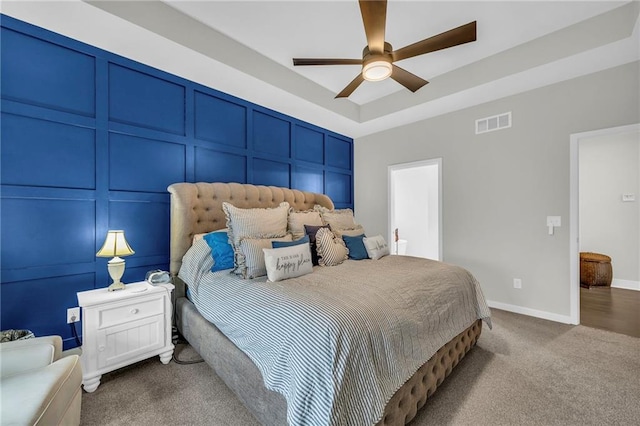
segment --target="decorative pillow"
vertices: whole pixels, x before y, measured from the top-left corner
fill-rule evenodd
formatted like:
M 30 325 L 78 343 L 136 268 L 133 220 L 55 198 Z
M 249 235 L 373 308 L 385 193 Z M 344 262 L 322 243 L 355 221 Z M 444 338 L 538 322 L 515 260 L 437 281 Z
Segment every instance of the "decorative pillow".
M 341 238 L 336 238 L 329 228 L 320 228 L 316 234 L 316 240 L 319 266 L 335 266 L 340 264 L 348 258 L 348 254 L 349 252 L 344 242 Z
M 385 240 L 381 235 L 378 235 L 373 237 L 364 237 L 363 242 L 366 248 L 369 258 L 376 260 L 380 258 L 390 254 L 389 247 Z
M 310 225 L 319 226 L 324 225 L 319 212 L 311 210 L 303 211 L 295 211 L 290 209 L 288 217 L 288 230 L 292 235 L 295 241 L 305 235 L 305 230 L 304 225 Z
M 234 251 L 234 273 L 241 275 L 246 276 L 244 259 L 246 258 L 246 253 L 242 253 L 240 247 L 241 241 L 246 238 L 257 239 L 270 239 L 284 237 L 287 233 L 287 220 L 289 205 L 286 201 L 275 208 L 264 208 L 246 209 L 238 208 L 227 202 L 223 202 L 222 206 L 226 216 L 229 239 Z
M 289 242 L 277 241 L 272 241 L 272 248 L 279 248 L 292 246 L 311 243 L 308 235 L 304 235 L 303 237 L 297 240 Z
M 352 236 L 344 235 L 342 237 L 349 252 L 347 256 L 351 259 L 356 260 L 369 259 L 368 253 L 365 246 L 363 242 L 364 234 L 360 235 L 351 237 Z
M 338 230 L 353 229 L 359 226 L 355 221 L 352 209 L 345 209 L 329 210 L 326 208 L 319 206 L 315 206 L 315 209 L 319 211 L 321 215 L 323 223 L 331 226 L 332 230 Z
M 236 269 L 237 270 L 237 274 L 246 279 L 251 279 L 266 275 L 267 274 L 264 256 L 262 249 L 271 249 L 273 239 L 257 239 L 245 238 L 240 242 L 241 262 Z M 291 241 L 291 235 L 287 235 L 284 237 L 276 239 L 276 241 Z
M 328 225 L 312 226 L 314 225 L 304 225 L 306 234 L 307 234 L 310 240 L 310 247 L 312 258 L 313 265 L 318 266 L 318 258 L 316 240 L 316 234 L 318 230 L 323 228 L 330 229 Z
M 357 227 L 353 229 L 346 229 L 336 230 L 332 228 L 331 229 L 336 236 L 340 238 L 346 235 L 347 236 L 351 236 L 351 237 L 360 235 L 365 234 L 365 230 L 364 229 L 361 225 L 357 225 Z
M 213 272 L 226 269 L 230 269 L 234 267 L 234 254 L 233 249 L 229 243 L 229 238 L 227 232 L 223 231 L 216 231 L 204 235 L 202 239 L 206 241 L 211 250 L 211 255 L 213 259 L 214 263 L 210 270 Z
M 299 244 L 287 247 L 268 249 L 263 249 L 266 268 L 269 281 L 275 282 L 304 275 L 312 272 L 313 268 L 309 243 L 308 242 L 303 244 Z

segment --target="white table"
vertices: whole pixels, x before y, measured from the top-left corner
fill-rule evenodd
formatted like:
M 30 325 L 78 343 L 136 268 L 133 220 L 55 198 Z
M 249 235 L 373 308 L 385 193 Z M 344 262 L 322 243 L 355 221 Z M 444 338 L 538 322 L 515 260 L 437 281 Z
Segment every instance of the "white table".
M 162 363 L 166 364 L 171 360 L 174 349 L 171 338 L 172 322 L 172 310 L 171 293 L 174 288 L 173 284 L 162 284 L 153 286 L 144 281 L 127 285 L 126 289 L 110 292 L 105 288 L 76 293 L 82 310 L 83 338 L 81 361 L 83 372 L 83 387 L 88 392 L 96 391 L 103 374 L 159 354 Z

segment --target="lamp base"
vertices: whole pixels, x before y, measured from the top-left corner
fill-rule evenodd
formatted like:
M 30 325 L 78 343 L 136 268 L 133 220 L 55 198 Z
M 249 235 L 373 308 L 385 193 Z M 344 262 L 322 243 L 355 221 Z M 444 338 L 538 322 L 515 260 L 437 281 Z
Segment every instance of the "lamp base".
M 108 291 L 113 291 L 122 290 L 126 288 L 124 283 L 120 282 L 114 282 L 108 287 Z
M 109 274 L 113 281 L 113 283 L 108 287 L 108 291 L 114 291 L 121 290 L 125 289 L 125 285 L 120 280 L 124 273 L 125 267 L 125 261 L 119 257 L 116 256 L 108 262 L 108 266 L 107 264 Z

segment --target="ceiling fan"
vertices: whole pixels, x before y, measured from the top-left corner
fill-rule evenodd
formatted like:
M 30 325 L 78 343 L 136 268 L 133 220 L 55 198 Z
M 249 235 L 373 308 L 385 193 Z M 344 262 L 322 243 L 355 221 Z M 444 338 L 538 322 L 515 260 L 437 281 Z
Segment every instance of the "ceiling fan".
M 349 97 L 364 80 L 373 81 L 380 81 L 390 77 L 410 90 L 414 92 L 429 82 L 397 66 L 394 62 L 409 58 L 471 42 L 476 41 L 476 21 L 461 26 L 393 51 L 391 45 L 385 41 L 385 33 L 387 0 L 358 0 L 368 44 L 363 50 L 362 59 L 293 58 L 293 66 L 326 65 L 362 65 L 362 72 L 338 94 L 336 98 Z

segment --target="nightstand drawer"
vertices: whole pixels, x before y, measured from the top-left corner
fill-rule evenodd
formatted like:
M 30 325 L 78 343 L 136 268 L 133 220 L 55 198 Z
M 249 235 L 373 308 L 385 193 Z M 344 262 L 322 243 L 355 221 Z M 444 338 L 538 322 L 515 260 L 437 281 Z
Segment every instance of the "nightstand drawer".
M 99 313 L 99 323 L 98 328 L 103 328 L 125 323 L 155 315 L 161 315 L 165 312 L 163 308 L 164 300 L 163 296 L 151 299 L 143 300 L 137 300 L 133 302 L 116 306 L 102 308 Z

